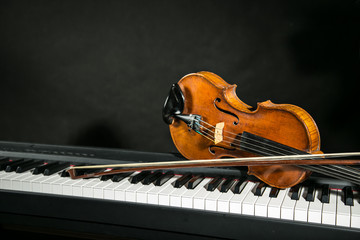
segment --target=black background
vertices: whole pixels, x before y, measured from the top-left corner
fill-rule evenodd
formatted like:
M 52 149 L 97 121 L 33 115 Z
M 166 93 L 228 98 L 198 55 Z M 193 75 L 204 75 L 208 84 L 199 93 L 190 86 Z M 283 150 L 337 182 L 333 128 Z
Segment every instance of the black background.
M 245 103 L 254 106 L 259 102 L 270 99 L 275 103 L 290 103 L 300 106 L 310 113 L 317 123 L 321 134 L 323 152 L 359 151 L 359 83 L 359 23 L 360 1 L 284 1 L 131 1 L 0 1 L 0 64 L 1 97 L 0 140 L 55 144 L 110 147 L 147 151 L 166 152 L 175 152 L 166 124 L 162 122 L 161 112 L 163 103 L 171 85 L 188 73 L 206 70 L 216 73 L 229 83 L 238 85 L 237 94 Z

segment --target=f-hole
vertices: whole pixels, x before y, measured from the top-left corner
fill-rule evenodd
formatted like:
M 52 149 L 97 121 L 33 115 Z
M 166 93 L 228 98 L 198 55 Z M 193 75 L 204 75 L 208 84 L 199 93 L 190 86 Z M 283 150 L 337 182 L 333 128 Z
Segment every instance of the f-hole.
M 234 125 L 237 125 L 239 123 L 239 119 L 237 115 L 231 112 L 221 108 L 217 106 L 217 103 L 221 102 L 221 99 L 220 98 L 216 98 L 214 101 L 214 104 L 215 108 L 224 113 L 232 116 L 236 118 L 236 121 L 233 122 Z
M 220 146 L 212 145 L 210 146 L 209 147 L 209 152 L 214 155 L 216 154 L 216 149 L 219 149 L 229 151 L 233 151 L 237 149 L 228 148 Z

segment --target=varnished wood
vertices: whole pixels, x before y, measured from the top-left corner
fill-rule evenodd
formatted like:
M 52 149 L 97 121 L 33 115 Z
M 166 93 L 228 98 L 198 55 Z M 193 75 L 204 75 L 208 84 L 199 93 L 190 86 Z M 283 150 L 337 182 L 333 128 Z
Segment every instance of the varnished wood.
M 225 122 L 224 131 L 241 134 L 244 130 L 248 132 L 312 154 L 320 153 L 320 135 L 316 124 L 310 115 L 303 109 L 294 105 L 286 104 L 275 104 L 270 101 L 263 102 L 258 104 L 256 110 L 251 110 L 252 108 L 239 99 L 236 94 L 236 85 L 231 85 L 227 83 L 220 77 L 213 73 L 207 72 L 201 72 L 187 75 L 178 82 L 186 100 L 183 114 L 197 114 L 202 116 L 203 120 L 215 126 L 218 122 Z M 193 131 L 189 131 L 188 126 L 182 121 L 175 119 L 170 126 L 170 130 L 173 141 L 175 145 L 181 154 L 188 159 L 202 159 L 232 157 L 242 157 L 253 156 L 252 154 L 237 149 L 230 151 L 226 149 L 218 148 L 214 151 L 210 151 L 209 147 L 215 144 Z M 287 166 L 277 165 L 272 167 L 264 166 L 249 167 L 249 174 L 254 175 L 271 186 L 282 188 L 288 187 L 299 183 L 303 181 L 309 176 L 310 172 L 299 168 L 295 166 Z M 238 124 L 233 123 L 238 120 L 231 115 L 220 112 L 214 105 L 214 100 L 218 98 L 222 100 L 216 104 L 221 108 L 236 114 L 240 120 Z M 230 147 L 221 143 L 216 145 L 226 148 Z
M 231 85 L 225 82 L 222 78 L 211 72 L 200 72 L 187 75 L 180 80 L 178 84 L 184 96 L 184 108 L 181 113 L 183 117 L 193 114 L 200 116 L 205 123 L 196 118 L 196 124 L 209 124 L 208 129 L 218 125 L 218 130 L 212 132 L 213 136 L 204 135 L 206 127 L 199 125 L 195 128 L 190 128 L 192 122 L 170 114 L 170 118 L 165 118 L 165 123 L 170 123 L 170 131 L 174 144 L 183 156 L 194 161 L 185 161 L 166 163 L 150 163 L 124 164 L 113 166 L 89 166 L 73 167 L 68 170 L 73 179 L 134 171 L 196 167 L 248 166 L 248 174 L 252 174 L 271 186 L 282 188 L 288 188 L 304 181 L 312 172 L 297 166 L 304 165 L 341 165 L 360 164 L 360 159 L 326 159 L 335 154 L 323 154 L 320 150 L 320 137 L 318 129 L 312 117 L 302 108 L 289 104 L 275 104 L 270 101 L 266 101 L 258 104 L 255 110 L 237 97 L 236 92 L 236 85 Z M 249 136 L 249 133 L 257 135 L 259 139 L 270 140 L 311 154 L 301 155 L 294 155 L 259 158 L 253 154 L 240 149 L 239 142 L 242 138 L 246 139 L 245 135 Z M 110 171 L 106 171 L 81 175 L 76 175 L 76 169 L 95 168 L 117 168 Z M 360 153 L 353 153 L 349 154 L 341 154 L 336 157 L 352 156 L 359 157 Z M 251 143 L 247 142 L 246 149 L 250 151 Z M 255 149 L 257 153 L 261 153 L 260 149 Z M 359 179 L 353 180 L 358 183 Z M 244 131 L 248 133 L 243 135 Z

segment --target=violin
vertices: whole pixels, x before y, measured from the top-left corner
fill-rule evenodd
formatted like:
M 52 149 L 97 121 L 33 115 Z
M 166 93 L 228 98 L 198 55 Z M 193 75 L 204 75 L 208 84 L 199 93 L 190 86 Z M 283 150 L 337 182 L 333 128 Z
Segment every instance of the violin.
M 360 163 L 360 159 L 337 159 L 341 157 L 348 157 L 359 156 L 359 153 L 323 154 L 320 149 L 320 134 L 315 122 L 308 112 L 297 106 L 289 104 L 275 104 L 270 101 L 258 103 L 256 110 L 239 99 L 236 94 L 236 85 L 229 84 L 216 74 L 205 71 L 186 75 L 177 83 L 172 86 L 163 108 L 163 120 L 168 124 L 173 142 L 180 153 L 186 158 L 193 161 L 185 161 L 157 163 L 128 164 L 72 167 L 68 170 L 72 178 L 91 177 L 137 170 L 195 167 L 232 166 L 248 166 L 248 174 L 253 175 L 270 186 L 281 188 L 288 188 L 300 183 L 307 179 L 313 171 L 352 182 L 360 185 L 360 171 L 347 165 Z M 81 175 L 76 175 L 75 169 L 96 168 L 114 168 L 113 170 Z
M 213 73 L 204 71 L 185 76 L 176 84 L 172 88 L 164 106 L 163 115 L 164 120 L 169 126 L 172 139 L 179 152 L 188 159 L 212 159 L 260 156 L 311 154 L 321 154 L 320 147 L 320 134 L 317 126 L 310 114 L 298 106 L 287 104 L 275 104 L 270 101 L 259 103 L 256 110 L 239 99 L 236 94 L 236 85 L 230 85 L 219 76 Z M 322 166 L 305 166 L 287 165 L 258 166 L 248 166 L 248 174 L 253 175 L 269 185 L 280 188 L 290 187 L 302 182 L 309 177 L 312 171 L 324 172 Z

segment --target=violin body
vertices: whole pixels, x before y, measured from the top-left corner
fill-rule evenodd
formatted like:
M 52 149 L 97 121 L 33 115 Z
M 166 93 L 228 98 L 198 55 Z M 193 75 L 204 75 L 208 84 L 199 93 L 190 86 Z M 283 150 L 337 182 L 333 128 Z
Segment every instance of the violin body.
M 236 85 L 231 85 L 215 74 L 210 72 L 200 72 L 187 75 L 181 79 L 178 83 L 185 100 L 183 105 L 182 114 L 197 114 L 201 116 L 201 123 L 202 134 L 189 128 L 188 124 L 174 117 L 169 125 L 172 139 L 179 152 L 188 159 L 210 159 L 247 157 L 254 156 L 254 154 L 236 147 L 236 143 L 241 140 L 241 136 L 245 131 L 311 154 L 321 153 L 320 148 L 320 136 L 316 124 L 310 115 L 300 107 L 288 104 L 275 104 L 270 101 L 258 103 L 256 110 L 242 101 L 236 95 Z M 248 174 L 255 176 L 271 186 L 282 188 L 293 186 L 305 180 L 312 172 L 295 166 L 273 165 L 275 166 L 254 166 L 248 167 Z M 210 126 L 215 126 L 223 122 L 222 139 L 214 142 L 213 133 Z
M 360 159 L 348 159 L 348 157 L 360 157 L 360 152 L 346 153 L 321 154 L 319 132 L 314 121 L 308 113 L 299 107 L 288 104 L 275 104 L 270 101 L 259 103 L 255 109 L 241 101 L 235 94 L 236 85 L 231 85 L 215 74 L 207 72 L 186 75 L 177 84 L 173 84 L 164 105 L 162 114 L 164 122 L 169 125 L 172 138 L 175 145 L 181 154 L 192 161 L 178 161 L 105 165 L 79 166 L 70 167 L 67 171 L 72 179 L 87 178 L 128 172 L 178 168 L 248 166 L 248 174 L 253 175 L 269 185 L 278 188 L 289 188 L 307 179 L 312 171 L 343 180 L 356 184 L 360 184 L 360 171 L 347 165 L 360 165 Z M 93 169 L 87 173 L 85 169 Z M 100 170 L 94 172 L 95 168 Z

